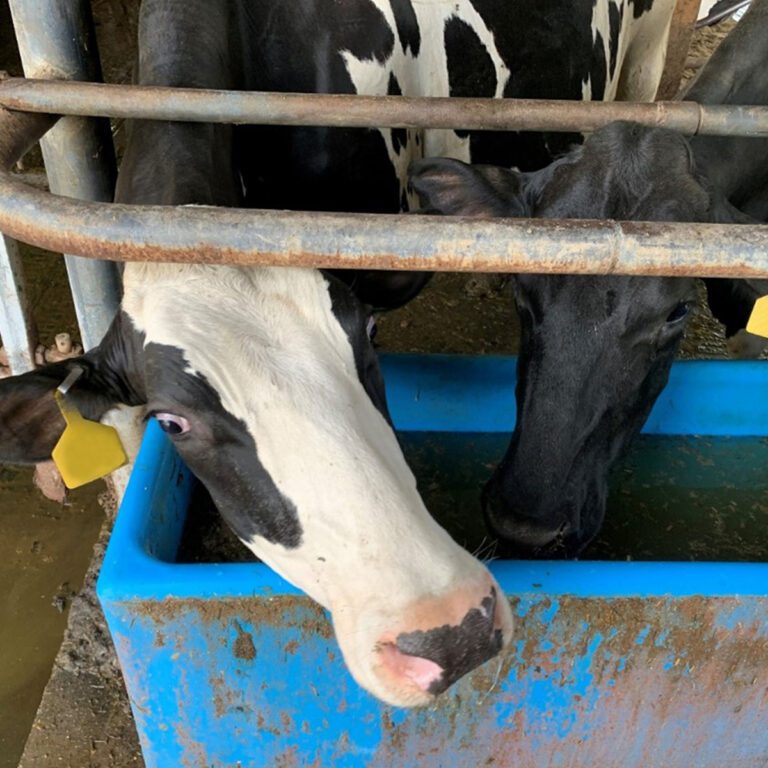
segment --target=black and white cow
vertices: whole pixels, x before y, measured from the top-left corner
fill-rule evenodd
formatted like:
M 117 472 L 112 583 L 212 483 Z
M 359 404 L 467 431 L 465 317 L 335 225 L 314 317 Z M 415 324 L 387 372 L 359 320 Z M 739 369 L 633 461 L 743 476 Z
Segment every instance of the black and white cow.
M 598 532 L 605 514 L 608 471 L 640 429 L 663 386 L 684 330 L 687 311 L 696 296 L 693 279 L 665 278 L 519 275 L 514 280 L 522 330 L 517 393 L 517 424 L 508 451 L 484 490 L 484 507 L 489 527 L 521 554 L 543 557 L 577 555 Z M 583 145 L 539 172 L 526 174 L 495 167 L 470 166 L 449 159 L 425 160 L 413 168 L 412 183 L 426 208 L 446 214 L 736 223 L 768 220 L 768 140 L 696 137 L 689 142 L 673 131 L 616 123 L 594 133 Z M 751 9 L 708 63 L 686 98 L 709 103 L 768 104 L 768 0 L 754 0 Z M 768 294 L 768 281 L 710 280 L 712 309 L 736 330 L 746 322 L 755 297 Z
M 362 274 L 351 277 L 357 296 L 336 277 L 313 270 L 129 264 L 125 269 L 123 306 L 102 344 L 77 361 L 86 371 L 70 394 L 88 417 L 99 418 L 115 404 L 142 405 L 155 415 L 234 531 L 258 556 L 330 610 L 345 660 L 358 682 L 383 700 L 402 705 L 425 703 L 465 673 L 496 654 L 509 640 L 513 623 L 509 607 L 486 568 L 457 545 L 428 515 L 390 425 L 378 364 L 366 332 L 367 303 L 387 306 L 407 298 L 424 282 L 424 276 Z M 535 0 L 298 0 L 294 2 L 229 0 L 144 0 L 140 22 L 139 82 L 146 84 L 259 90 L 550 97 L 652 97 L 660 74 L 672 0 Z M 391 212 L 407 205 L 406 170 L 410 160 L 426 153 L 486 158 L 532 168 L 545 162 L 562 137 L 468 135 L 451 131 L 289 129 L 141 122 L 133 124 L 116 194 L 119 201 L 142 204 L 193 204 Z M 0 461 L 29 462 L 47 458 L 61 431 L 51 392 L 74 364 L 66 362 L 0 383 Z

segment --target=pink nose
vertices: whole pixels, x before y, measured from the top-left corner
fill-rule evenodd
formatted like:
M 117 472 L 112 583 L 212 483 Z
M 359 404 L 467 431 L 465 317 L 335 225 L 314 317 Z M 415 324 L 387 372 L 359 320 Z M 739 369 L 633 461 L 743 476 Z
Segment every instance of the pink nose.
M 444 691 L 461 677 L 498 654 L 510 638 L 512 626 L 511 614 L 506 600 L 498 595 L 496 585 L 486 585 L 485 597 L 478 598 L 476 589 L 467 594 L 467 589 L 440 601 L 428 601 L 416 606 L 415 614 L 410 612 L 412 621 L 395 633 L 387 633 L 377 645 L 380 661 L 380 673 L 393 685 L 417 690 L 425 694 L 435 695 Z M 445 610 L 444 623 L 438 624 L 433 618 L 440 604 Z M 470 603 L 466 602 L 473 592 L 476 599 Z
M 381 647 L 381 655 L 383 663 L 395 677 L 401 677 L 413 683 L 420 691 L 429 692 L 431 687 L 439 684 L 444 674 L 444 669 L 434 661 L 422 657 L 409 655 L 402 652 L 394 644 L 388 643 Z

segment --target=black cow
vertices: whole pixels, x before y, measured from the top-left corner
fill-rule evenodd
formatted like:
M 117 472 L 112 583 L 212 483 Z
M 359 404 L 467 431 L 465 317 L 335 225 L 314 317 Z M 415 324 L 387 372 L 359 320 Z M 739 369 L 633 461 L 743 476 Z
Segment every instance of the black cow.
M 76 362 L 86 370 L 70 394 L 86 415 L 97 419 L 116 403 L 143 406 L 158 419 L 234 531 L 262 559 L 330 609 L 346 662 L 358 682 L 384 700 L 401 705 L 423 703 L 500 650 L 511 636 L 511 612 L 486 568 L 454 543 L 428 515 L 390 426 L 378 364 L 366 332 L 367 302 L 387 306 L 409 297 L 423 282 L 424 276 L 352 275 L 356 296 L 338 278 L 312 270 L 129 264 L 125 271 L 123 307 L 101 345 Z M 240 89 L 385 94 L 651 98 L 660 74 L 673 0 L 566 1 L 411 0 L 144 0 L 140 21 L 139 81 L 144 84 Z M 537 167 L 565 140 L 558 136 L 480 136 L 451 131 L 286 129 L 142 122 L 133 124 L 117 190 L 118 201 L 145 204 L 193 204 L 393 212 L 407 204 L 406 167 L 412 158 L 439 152 Z M 67 362 L 0 383 L 0 461 L 38 461 L 48 457 L 62 429 L 51 393 L 75 363 Z
M 604 519 L 608 470 L 639 431 L 663 386 L 683 333 L 688 308 L 695 299 L 695 280 L 680 278 L 602 277 L 557 275 L 520 275 L 514 279 L 522 332 L 517 394 L 517 424 L 508 451 L 484 489 L 484 509 L 490 528 L 524 556 L 577 556 L 596 535 Z M 616 123 L 596 132 L 584 144 L 541 171 L 527 174 L 494 167 L 470 166 L 451 160 L 424 160 L 413 168 L 412 183 L 426 208 L 446 214 L 737 223 L 768 219 L 768 140 L 696 137 L 689 142 L 673 131 Z M 748 13 L 712 58 L 686 97 L 704 102 L 768 104 L 768 0 L 755 0 Z M 732 332 L 744 326 L 755 297 L 768 293 L 768 281 L 709 280 L 710 301 Z

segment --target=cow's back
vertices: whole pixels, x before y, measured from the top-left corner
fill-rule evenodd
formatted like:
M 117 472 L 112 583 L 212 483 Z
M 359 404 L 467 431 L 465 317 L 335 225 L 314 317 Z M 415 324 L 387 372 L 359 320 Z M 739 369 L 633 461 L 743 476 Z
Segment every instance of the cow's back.
M 305 0 L 289 3 L 244 3 L 247 32 L 243 35 L 245 88 L 258 90 L 381 95 L 579 99 L 652 99 L 661 75 L 673 0 L 582 0 L 341 0 Z M 385 212 L 407 207 L 405 172 L 411 159 L 440 155 L 531 170 L 544 166 L 578 137 L 571 134 L 535 134 L 389 129 L 384 130 L 251 127 L 240 129 L 239 156 L 249 205 L 265 207 Z

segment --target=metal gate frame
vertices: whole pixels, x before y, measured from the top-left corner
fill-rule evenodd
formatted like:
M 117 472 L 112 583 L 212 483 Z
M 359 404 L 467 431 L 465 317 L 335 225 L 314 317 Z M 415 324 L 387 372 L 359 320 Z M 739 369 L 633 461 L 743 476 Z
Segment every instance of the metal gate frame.
M 8 236 L 67 254 L 67 265 L 85 349 L 98 344 L 117 309 L 120 292 L 116 265 L 105 260 L 380 269 L 691 276 L 768 277 L 768 226 L 566 220 L 480 220 L 403 215 L 333 214 L 196 207 L 129 206 L 110 203 L 114 179 L 114 155 L 106 117 L 240 123 L 374 127 L 378 126 L 507 130 L 591 131 L 616 119 L 671 127 L 689 135 L 768 136 L 768 107 L 698 105 L 690 102 L 627 103 L 564 101 L 381 97 L 212 91 L 62 81 L 100 79 L 100 67 L 88 0 L 9 0 L 27 77 L 0 81 L 0 232 L 0 273 L 3 277 L 5 313 L 0 313 L 0 328 L 16 373 L 32 365 L 30 326 L 23 299 L 19 259 Z M 40 136 L 53 195 L 31 188 L 8 171 Z M 679 0 L 678 18 L 687 22 L 689 0 Z
M 768 277 L 768 226 L 575 220 L 438 218 L 408 214 L 347 214 L 185 206 L 144 206 L 81 201 L 35 190 L 7 172 L 28 147 L 58 119 L 43 112 L 52 108 L 63 110 L 71 95 L 85 91 L 102 94 L 98 107 L 86 111 L 118 115 L 132 111 L 118 108 L 124 96 L 140 99 L 153 90 L 182 102 L 203 104 L 182 114 L 168 101 L 145 104 L 141 118 L 213 120 L 204 110 L 244 101 L 244 107 L 217 115 L 218 122 L 276 122 L 287 124 L 413 125 L 411 121 L 390 116 L 393 102 L 418 113 L 416 122 L 427 127 L 444 127 L 445 99 L 276 94 L 34 82 L 25 81 L 26 91 L 57 95 L 59 100 L 14 101 L 40 113 L 0 109 L 0 231 L 36 245 L 94 259 L 331 268 L 351 268 L 677 276 Z M 465 99 L 460 108 L 483 113 L 504 112 L 503 121 L 493 120 L 493 127 L 578 131 L 590 130 L 616 119 L 617 113 L 648 125 L 688 125 L 688 132 L 750 137 L 768 137 L 768 107 L 713 107 L 681 102 L 647 104 L 570 102 Z M 17 81 L 0 84 L 0 106 L 7 103 Z M 367 113 L 352 117 L 354 103 L 361 103 Z M 270 117 L 275 101 L 283 105 L 278 117 Z M 451 116 L 450 121 L 462 128 L 470 121 Z

